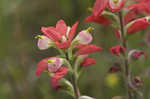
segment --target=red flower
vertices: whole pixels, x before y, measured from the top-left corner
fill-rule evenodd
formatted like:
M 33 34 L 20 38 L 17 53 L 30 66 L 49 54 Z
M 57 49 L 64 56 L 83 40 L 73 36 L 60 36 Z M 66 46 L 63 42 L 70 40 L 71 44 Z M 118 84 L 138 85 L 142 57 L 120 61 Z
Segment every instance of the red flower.
M 128 29 L 128 33 L 132 34 L 140 31 L 141 30 L 145 29 L 146 27 L 150 25 L 150 22 L 149 22 L 147 17 L 143 17 L 145 18 L 141 18 L 137 19 L 134 21 L 133 22 L 131 25 Z
M 59 84 L 59 80 L 64 77 L 67 73 L 68 71 L 67 67 L 63 66 L 59 68 L 56 72 L 51 79 L 52 88 L 56 89 L 57 91 L 61 86 Z
M 103 16 L 97 16 L 91 15 L 93 16 L 89 16 L 84 20 L 87 22 L 94 22 L 100 24 L 107 25 L 112 23 L 108 20 L 108 19 Z
M 85 67 L 96 64 L 96 61 L 92 58 L 88 58 L 88 57 L 84 59 L 82 63 L 82 66 Z
M 93 53 L 101 50 L 101 48 L 95 45 L 94 45 L 90 44 L 92 45 L 88 45 L 84 47 L 83 47 L 76 52 L 76 55 L 81 55 Z
M 125 51 L 125 48 L 121 46 L 117 45 L 119 46 L 115 46 L 111 48 L 110 47 L 110 51 L 117 56 L 120 56 L 120 53 Z
M 77 22 L 73 25 L 71 29 L 69 28 L 71 27 L 67 27 L 66 23 L 62 20 L 59 20 L 56 25 L 56 29 L 55 27 L 42 27 L 41 30 L 44 34 L 45 35 L 50 39 L 55 42 L 56 42 L 56 44 L 59 48 L 64 49 L 68 48 L 70 45 L 70 43 L 72 39 L 74 36 L 74 34 L 78 25 L 78 22 Z

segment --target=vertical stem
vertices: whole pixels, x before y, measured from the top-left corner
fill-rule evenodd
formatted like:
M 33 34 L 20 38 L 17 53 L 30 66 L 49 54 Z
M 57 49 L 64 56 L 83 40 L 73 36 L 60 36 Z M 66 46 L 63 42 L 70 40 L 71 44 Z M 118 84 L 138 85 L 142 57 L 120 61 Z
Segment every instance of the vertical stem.
M 126 50 L 125 52 L 124 61 L 125 75 L 125 79 L 128 93 L 128 99 L 132 99 L 132 94 L 130 90 L 130 84 L 129 86 L 130 82 L 130 78 L 129 67 L 128 54 Z M 123 18 L 121 10 L 119 13 L 120 25 L 122 38 L 120 39 L 122 39 L 122 43 L 123 47 L 127 49 L 127 42 L 125 36 L 126 35 L 124 31 Z
M 75 99 L 78 99 L 79 97 L 78 92 L 79 94 L 78 90 L 79 92 L 77 84 L 77 80 L 74 74 L 73 74 L 71 78 L 74 89 L 75 95 Z
M 77 83 L 76 72 L 74 67 L 73 67 L 72 76 L 71 74 L 71 79 L 74 91 L 74 93 L 75 97 L 73 98 L 78 99 L 79 99 L 80 94 L 79 89 Z M 70 60 L 68 55 L 65 55 L 68 57 L 66 57 L 69 62 L 70 62 L 71 66 L 73 66 L 72 62 L 72 60 Z

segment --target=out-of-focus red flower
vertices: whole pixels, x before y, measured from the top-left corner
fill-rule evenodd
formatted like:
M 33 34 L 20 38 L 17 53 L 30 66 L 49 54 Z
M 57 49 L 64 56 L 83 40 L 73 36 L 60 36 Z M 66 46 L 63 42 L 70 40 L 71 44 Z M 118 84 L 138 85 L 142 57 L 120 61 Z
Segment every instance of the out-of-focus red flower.
M 58 69 L 51 79 L 52 87 L 53 88 L 57 90 L 61 87 L 59 84 L 59 80 L 64 77 L 67 73 L 68 71 L 67 67 L 63 66 L 62 67 Z
M 119 45 L 117 46 L 113 46 L 115 47 L 110 48 L 110 51 L 117 56 L 120 56 L 120 52 L 121 53 L 125 51 L 125 48 Z
M 71 27 L 67 27 L 66 23 L 62 20 L 59 20 L 56 25 L 56 27 L 42 27 L 41 30 L 43 33 L 45 35 L 50 39 L 55 42 L 57 43 L 55 44 L 59 47 L 58 48 L 64 49 L 69 48 L 70 44 L 71 41 L 74 36 L 76 29 L 78 25 L 78 22 L 77 22 L 73 25 L 71 29 L 69 28 Z
M 108 19 L 103 16 L 97 15 L 99 16 L 90 15 L 92 16 L 88 16 L 85 20 L 87 22 L 94 22 L 99 24 L 108 25 L 112 23 L 108 20 Z
M 90 45 L 86 45 L 88 46 L 83 47 L 76 52 L 76 55 L 82 55 L 89 54 L 102 50 L 102 48 L 92 44 Z
M 146 27 L 150 25 L 150 22 L 149 22 L 147 17 L 143 17 L 145 18 L 141 18 L 137 19 L 134 21 L 133 22 L 131 25 L 132 26 L 129 26 L 128 30 L 127 30 L 129 34 L 132 34 L 140 31 L 141 30 L 145 29 Z
M 146 52 L 142 51 L 135 51 L 132 55 L 133 58 L 135 59 L 139 59 L 140 56 L 143 55 L 146 57 L 147 56 Z
M 139 2 L 140 3 L 134 4 L 133 4 L 128 8 L 132 9 L 136 9 L 141 12 L 144 12 L 150 14 L 150 9 L 149 4 L 150 6 L 150 0 L 135 0 Z
M 82 63 L 82 66 L 85 67 L 96 64 L 96 61 L 92 58 L 88 58 L 88 57 L 84 59 Z

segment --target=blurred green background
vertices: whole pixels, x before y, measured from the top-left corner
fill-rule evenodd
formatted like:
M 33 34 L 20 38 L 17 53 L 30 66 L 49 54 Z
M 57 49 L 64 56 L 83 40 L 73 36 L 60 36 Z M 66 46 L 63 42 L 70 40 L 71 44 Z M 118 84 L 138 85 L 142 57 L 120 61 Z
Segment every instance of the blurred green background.
M 97 64 L 93 66 L 89 67 L 85 69 L 83 75 L 81 76 L 79 85 L 81 90 L 82 94 L 92 96 L 98 99 L 110 99 L 114 96 L 124 96 L 126 92 L 124 85 L 123 76 L 122 78 L 121 73 L 113 74 L 113 75 L 108 73 L 109 68 L 115 63 L 121 63 L 121 60 L 117 57 L 109 52 L 109 48 L 120 43 L 116 38 L 112 28 L 108 26 L 106 27 L 97 24 L 91 23 L 86 23 L 83 21 L 85 17 L 89 15 L 88 8 L 92 7 L 94 0 L 0 0 L 0 63 L 0 99 L 73 99 L 67 95 L 62 92 L 57 92 L 52 89 L 49 78 L 44 74 L 37 78 L 34 74 L 37 63 L 43 58 L 49 56 L 55 56 L 58 52 L 51 48 L 45 51 L 40 51 L 37 47 L 35 36 L 41 33 L 40 28 L 43 26 L 47 26 L 51 25 L 55 26 L 56 22 L 60 19 L 64 19 L 68 25 L 74 24 L 76 20 L 80 20 L 80 24 L 77 30 L 79 32 L 80 30 L 88 28 L 89 25 L 96 29 L 92 33 L 94 37 L 93 43 L 97 44 L 104 49 L 100 52 L 90 56 L 93 57 L 97 60 Z M 140 89 L 144 92 L 144 99 L 150 99 L 150 57 L 149 59 L 150 54 L 149 47 L 144 41 L 145 36 L 148 29 L 130 37 L 129 38 L 129 46 L 132 50 L 134 48 L 141 49 L 147 51 L 148 55 L 146 59 L 142 58 L 138 61 L 131 62 L 131 67 L 133 76 L 141 76 L 144 82 L 144 86 Z

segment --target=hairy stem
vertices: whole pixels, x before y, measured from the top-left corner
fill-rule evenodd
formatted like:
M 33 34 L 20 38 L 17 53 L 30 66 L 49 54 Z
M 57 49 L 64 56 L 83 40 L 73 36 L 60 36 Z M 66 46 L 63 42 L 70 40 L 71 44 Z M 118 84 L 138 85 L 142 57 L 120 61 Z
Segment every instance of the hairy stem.
M 125 71 L 124 69 L 125 73 L 125 79 L 128 93 L 128 99 L 132 99 L 132 94 L 130 90 L 130 77 L 129 66 L 128 55 L 127 51 L 125 51 L 124 60 L 123 58 L 124 63 L 124 67 Z M 121 34 L 122 38 L 120 39 L 122 39 L 122 43 L 123 47 L 127 49 L 127 42 L 125 36 L 126 36 L 123 23 L 123 19 L 122 12 L 119 12 L 120 26 L 121 30 Z

